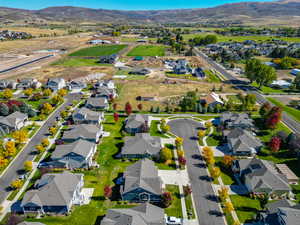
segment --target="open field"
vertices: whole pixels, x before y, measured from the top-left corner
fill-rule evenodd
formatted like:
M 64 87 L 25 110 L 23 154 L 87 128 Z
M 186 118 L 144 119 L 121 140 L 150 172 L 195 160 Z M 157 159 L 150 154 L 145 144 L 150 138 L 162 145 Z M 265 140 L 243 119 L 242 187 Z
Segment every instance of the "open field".
M 70 56 L 101 56 L 115 54 L 117 53 L 126 47 L 128 46 L 126 45 L 98 45 L 100 46 L 95 46 L 78 50 L 78 51 L 71 53 Z
M 9 27 L 4 27 L 0 28 L 0 31 L 5 30 L 20 32 L 24 32 L 29 33 L 34 36 L 47 35 L 54 35 L 54 34 L 58 35 L 62 35 L 67 34 L 66 30 L 62 29 L 52 29 L 48 28 L 46 29 L 34 27 L 17 27 L 7 26 Z
M 165 54 L 165 46 L 157 45 L 141 45 L 137 46 L 128 53 L 127 56 L 164 56 Z
M 273 39 L 281 40 L 289 42 L 300 42 L 300 38 L 298 37 L 283 37 L 265 36 L 227 36 L 215 34 L 218 38 L 218 42 L 242 42 L 246 40 L 251 40 L 259 42 L 262 41 L 269 41 Z M 207 35 L 208 34 L 214 34 L 216 33 L 202 33 L 200 34 L 189 34 L 183 35 L 184 39 L 184 40 L 188 41 L 190 39 L 197 37 L 202 37 Z
M 206 93 L 212 89 L 214 85 L 218 91 L 221 85 L 224 87 L 223 91 L 236 93 L 238 91 L 234 89 L 229 85 L 211 83 L 205 82 L 188 82 L 190 81 L 182 82 L 178 82 L 175 84 L 166 84 L 162 83 L 162 80 L 159 80 L 148 78 L 142 80 L 126 81 L 118 81 L 119 98 L 116 99 L 116 103 L 118 104 L 118 110 L 123 110 L 126 102 L 130 102 L 133 108 L 133 110 L 137 110 L 137 106 L 140 102 L 142 104 L 145 111 L 150 110 L 151 106 L 156 107 L 165 107 L 170 97 L 180 96 L 184 94 L 189 91 L 193 91 L 197 90 L 199 94 L 200 93 Z M 136 101 L 136 96 L 151 97 L 156 97 L 157 101 L 142 102 Z M 175 108 L 178 107 L 174 104 L 170 105 Z M 163 108 L 160 109 L 163 110 Z
M 66 57 L 57 61 L 52 64 L 54 66 L 59 66 L 72 67 L 76 67 L 93 66 L 112 66 L 109 64 L 101 64 L 97 62 L 100 60 L 96 59 L 89 59 L 77 57 Z

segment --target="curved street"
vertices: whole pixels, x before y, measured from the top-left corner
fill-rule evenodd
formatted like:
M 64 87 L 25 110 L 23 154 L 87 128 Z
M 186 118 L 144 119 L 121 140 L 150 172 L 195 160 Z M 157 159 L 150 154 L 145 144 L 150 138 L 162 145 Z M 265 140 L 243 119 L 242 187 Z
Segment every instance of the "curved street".
M 195 209 L 197 212 L 199 223 L 199 225 L 222 225 L 226 224 L 218 203 L 217 203 L 214 191 L 212 187 L 208 173 L 199 151 L 199 147 L 197 137 L 197 132 L 200 127 L 201 129 L 201 124 L 193 120 L 187 119 L 180 119 L 176 120 L 173 120 L 168 123 L 170 126 L 172 133 L 184 139 L 183 148 L 185 152 L 185 156 L 187 161 L 187 168 L 193 192 L 193 196 L 195 203 Z

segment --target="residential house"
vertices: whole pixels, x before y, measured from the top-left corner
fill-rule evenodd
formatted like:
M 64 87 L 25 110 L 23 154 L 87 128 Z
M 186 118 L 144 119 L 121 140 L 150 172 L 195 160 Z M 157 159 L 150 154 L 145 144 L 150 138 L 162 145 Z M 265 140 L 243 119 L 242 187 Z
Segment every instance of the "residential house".
M 282 89 L 287 89 L 291 87 L 292 83 L 285 80 L 275 80 L 277 81 L 273 81 L 270 85 L 272 87 Z
M 83 184 L 84 186 L 83 174 L 73 174 L 67 171 L 62 172 L 64 173 L 51 173 L 43 175 L 35 184 L 33 189 L 26 192 L 22 200 L 20 205 L 25 213 L 35 213 L 44 214 L 48 213 L 59 214 L 64 214 L 69 213 L 73 205 L 81 205 L 84 200 L 84 196 L 82 192 Z
M 87 87 L 86 83 L 79 81 L 72 80 L 72 81 L 67 84 L 68 89 L 74 91 L 80 91 L 85 88 Z
M 166 225 L 165 221 L 164 210 L 161 208 L 153 205 L 149 203 L 145 203 L 140 205 L 139 205 L 132 208 L 116 209 L 110 209 L 108 210 L 106 215 L 101 222 L 101 225 Z
M 1 90 L 8 88 L 9 84 L 9 81 L 7 80 L 0 80 L 0 89 L 3 89 Z
M 26 122 L 28 119 L 28 115 L 20 112 L 18 111 L 15 112 L 7 116 L 0 116 L 0 134 L 7 134 L 16 130 L 19 130 L 24 127 Z
M 99 125 L 104 118 L 104 114 L 103 112 L 99 112 L 93 111 L 85 107 L 81 107 L 83 108 L 76 108 L 72 115 L 73 122 L 76 124 L 95 124 Z
M 299 179 L 295 173 L 285 164 L 275 164 L 276 168 L 280 174 L 282 174 L 286 177 L 289 184 L 292 184 L 297 185 L 299 181 Z
M 151 137 L 149 133 L 136 133 L 135 136 L 128 136 L 124 138 L 125 143 L 124 144 L 121 151 L 121 157 L 128 158 L 148 158 L 153 157 L 158 158 L 159 156 L 160 151 L 162 148 L 162 142 L 160 137 L 156 137 L 152 136 Z
M 264 193 L 268 194 L 272 197 L 276 198 L 291 197 L 291 188 L 286 177 L 282 174 L 281 174 L 276 170 L 274 165 L 269 161 L 263 160 L 256 158 L 251 159 L 245 159 L 235 160 L 233 164 L 233 170 L 239 177 L 246 187 L 250 193 L 258 194 L 262 194 Z
M 54 91 L 56 91 L 66 87 L 66 83 L 64 79 L 62 78 L 52 78 L 48 79 L 48 80 L 46 84 L 46 88 L 48 88 Z
M 242 128 L 243 129 L 255 129 L 254 121 L 250 118 L 248 114 L 244 113 L 239 113 L 225 112 L 221 114 L 220 121 L 220 126 L 224 129 Z
M 260 150 L 263 145 L 264 144 L 249 131 L 241 128 L 234 128 L 230 130 L 224 130 L 223 132 L 223 136 L 227 144 L 229 150 L 233 155 L 242 156 L 252 156 L 257 154 Z
M 73 142 L 80 139 L 86 140 L 91 142 L 98 143 L 100 138 L 101 137 L 103 132 L 103 128 L 101 125 L 85 124 L 81 124 L 79 125 L 73 125 L 67 130 L 63 132 L 62 140 L 68 142 Z
M 141 69 L 136 69 L 132 71 L 129 72 L 129 74 L 138 75 L 147 75 L 151 73 L 151 70 L 147 68 L 139 68 Z
M 296 75 L 300 74 L 300 69 L 292 69 L 290 73 L 292 74 L 290 75 L 298 76 Z
M 259 213 L 258 218 L 264 225 L 294 225 L 299 224 L 300 218 L 300 204 L 296 205 L 298 204 L 286 199 L 282 199 L 284 200 L 281 200 L 269 203 L 266 206 L 266 210 L 265 212 L 263 211 Z
M 163 191 L 161 178 L 158 175 L 158 170 L 153 161 L 146 159 L 142 159 L 130 166 L 129 165 L 124 173 L 123 179 L 125 181 L 123 186 L 121 186 L 120 190 L 122 197 L 123 201 L 138 202 L 160 202 Z
M 87 141 L 85 140 L 80 139 L 70 144 L 57 145 L 55 150 L 51 155 L 51 160 L 48 162 L 43 162 L 38 166 L 40 167 L 61 168 L 65 168 L 73 170 L 74 169 L 84 168 L 87 169 L 93 166 L 93 157 L 96 152 L 97 146 L 94 142 Z
M 29 79 L 23 79 L 18 82 L 17 87 L 19 89 L 37 88 L 39 88 L 43 85 L 36 79 L 32 78 L 27 78 Z
M 94 84 L 94 89 L 96 89 L 100 87 L 108 88 L 111 89 L 115 89 L 115 85 L 113 80 L 101 80 L 97 82 Z
M 146 115 L 142 114 L 134 114 L 136 115 L 131 115 L 126 119 L 125 124 L 125 130 L 127 133 L 134 134 L 139 133 L 148 132 L 149 128 L 151 124 L 151 116 Z
M 94 92 L 93 98 L 94 97 L 104 97 L 108 99 L 106 100 L 109 100 L 113 98 L 116 98 L 117 97 L 117 93 L 116 93 L 115 89 L 112 89 L 104 87 L 98 87 Z
M 200 100 L 201 104 L 206 105 L 209 107 L 214 108 L 218 105 L 223 105 L 224 103 L 222 99 L 221 99 L 219 95 L 213 92 L 209 93 L 211 94 L 208 94 Z
M 90 98 L 86 100 L 85 107 L 89 108 L 89 109 L 97 111 L 98 110 L 108 110 L 109 108 L 109 106 L 108 99 L 104 97 L 93 97 L 95 98 Z
M 111 55 L 101 56 L 99 60 L 99 63 L 104 64 L 112 64 L 116 63 L 119 58 L 117 54 L 113 54 Z
M 173 68 L 173 72 L 176 74 L 191 74 L 192 72 L 192 70 L 188 64 L 188 61 L 184 59 L 180 59 L 176 61 L 176 63 Z

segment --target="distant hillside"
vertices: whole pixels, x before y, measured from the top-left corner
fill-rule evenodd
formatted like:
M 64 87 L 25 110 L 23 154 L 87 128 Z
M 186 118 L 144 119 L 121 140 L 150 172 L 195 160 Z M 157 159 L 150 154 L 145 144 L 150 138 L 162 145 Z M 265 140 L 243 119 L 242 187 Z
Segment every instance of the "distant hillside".
M 75 7 L 52 7 L 39 10 L 26 10 L 6 8 L 0 8 L 0 19 L 13 21 L 24 20 L 30 21 L 41 20 L 52 21 L 79 22 L 85 21 L 94 22 L 125 23 L 129 22 L 136 23 L 185 23 L 196 22 L 225 21 L 239 23 L 249 23 L 284 24 L 288 24 L 300 22 L 300 0 L 282 0 L 284 1 L 270 2 L 245 2 L 241 3 L 227 4 L 212 8 L 194 9 L 163 10 L 137 11 L 103 10 L 105 9 L 94 9 Z

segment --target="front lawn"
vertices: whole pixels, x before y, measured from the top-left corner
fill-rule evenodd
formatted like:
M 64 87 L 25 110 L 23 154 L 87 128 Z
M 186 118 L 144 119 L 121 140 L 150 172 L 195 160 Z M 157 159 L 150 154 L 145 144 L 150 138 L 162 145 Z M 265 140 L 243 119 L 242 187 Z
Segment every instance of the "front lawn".
M 166 47 L 161 45 L 139 45 L 132 49 L 127 55 L 128 56 L 163 56 L 165 55 L 165 51 Z
M 258 88 L 259 90 L 265 94 L 272 93 L 272 94 L 275 93 L 275 94 L 278 93 L 285 93 L 285 91 L 281 89 L 278 89 L 266 86 L 263 86 L 259 89 L 259 87 L 259 85 L 255 82 L 254 81 L 251 85 L 257 88 Z
M 222 137 L 220 132 L 218 132 L 216 127 L 212 127 L 213 131 L 213 133 L 207 137 L 206 141 L 208 146 L 219 146 L 221 141 Z
M 152 120 L 151 122 L 150 131 L 150 135 L 153 136 L 158 136 L 163 138 L 167 138 L 169 137 L 159 131 L 158 126 L 160 126 L 160 121 L 158 120 Z
M 195 219 L 195 212 L 193 206 L 192 198 L 192 194 L 188 194 L 190 195 L 185 196 L 185 201 L 187 214 L 189 219 Z
M 206 70 L 204 71 L 206 76 L 206 81 L 213 83 L 220 83 L 221 81 L 220 77 L 216 75 L 216 74 L 209 70 Z
M 272 103 L 277 106 L 281 108 L 282 108 L 283 112 L 284 111 L 292 117 L 299 122 L 300 122 L 300 110 L 298 110 L 294 108 L 287 106 L 279 101 L 273 98 L 270 97 L 266 98 Z
M 101 64 L 97 62 L 100 60 L 96 59 L 89 59 L 77 57 L 66 57 L 57 61 L 52 64 L 53 66 L 57 66 L 74 67 L 92 66 L 111 66 L 111 64 Z
M 225 186 L 226 185 L 231 185 L 235 184 L 235 180 L 234 175 L 230 167 L 228 167 L 228 168 L 224 166 L 222 162 L 223 158 L 224 157 L 215 157 L 215 165 L 220 168 L 221 172 L 221 176 L 220 174 L 222 180 Z
M 179 188 L 177 185 L 166 185 L 166 191 L 171 193 L 172 197 L 172 203 L 169 207 L 165 209 L 165 213 L 169 216 L 173 216 L 178 218 L 182 218 L 183 217 L 182 212 L 181 201 L 180 197 Z
M 242 223 L 249 222 L 254 219 L 261 208 L 259 200 L 253 199 L 250 198 L 246 196 L 236 195 L 230 195 L 230 198 L 234 207 L 240 222 Z
M 100 46 L 95 46 L 82 49 L 79 50 L 70 54 L 69 56 L 89 56 L 93 57 L 109 55 L 116 54 L 128 46 L 126 45 L 98 45 Z

